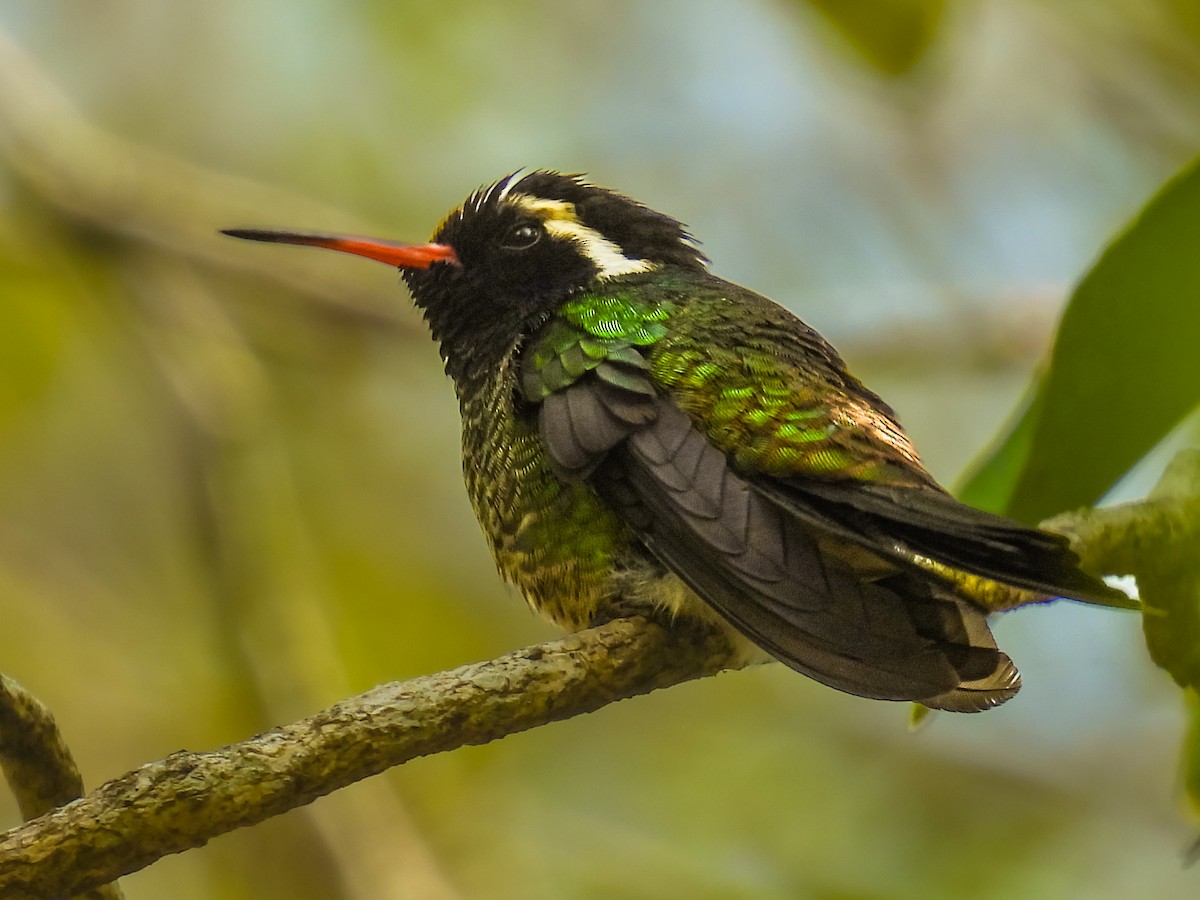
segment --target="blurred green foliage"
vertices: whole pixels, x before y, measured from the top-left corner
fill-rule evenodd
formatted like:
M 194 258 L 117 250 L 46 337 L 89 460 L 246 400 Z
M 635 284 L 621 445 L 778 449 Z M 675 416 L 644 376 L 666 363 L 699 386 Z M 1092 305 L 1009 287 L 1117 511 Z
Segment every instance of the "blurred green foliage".
M 71 284 L 60 268 L 53 267 L 48 260 L 0 259 L 0 281 L 6 285 L 6 302 L 0 306 L 0 429 L 12 428 L 13 420 L 25 409 L 37 405 L 50 387 L 54 374 L 61 362 L 65 340 L 63 300 L 76 294 L 76 286 Z
M 420 239 L 472 188 L 522 164 L 580 170 L 689 221 L 720 272 L 786 303 L 830 336 L 865 380 L 895 404 L 934 472 L 949 479 L 995 430 L 1045 353 L 1067 285 L 1153 188 L 1200 150 L 1200 55 L 1174 1 L 979 3 L 821 4 L 820 19 L 791 3 L 478 2 L 455 6 L 291 0 L 109 6 L 13 0 L 0 13 L 0 666 L 54 708 L 90 786 L 176 749 L 220 746 L 374 684 L 495 655 L 554 633 L 498 582 L 459 482 L 456 407 L 435 351 L 393 275 L 346 259 L 241 246 L 216 236 L 217 227 L 384 228 L 383 235 Z M 1134 617 L 1068 605 L 1006 616 L 998 629 L 1027 679 L 1017 701 L 985 717 L 942 717 L 910 737 L 903 708 L 843 697 L 774 667 L 711 679 L 488 746 L 419 762 L 123 879 L 129 898 L 530 897 L 1193 897 L 1196 877 L 1177 866 L 1187 836 L 1169 778 L 1183 721 L 1176 690 L 1148 661 Z M 1119 407 L 1147 430 L 1089 470 L 1095 492 L 1158 438 L 1183 396 L 1151 397 Z M 1031 457 L 1008 445 L 991 472 L 1006 491 Z M 1030 426 L 1025 438 L 1065 465 L 1071 456 Z M 1102 330 L 1087 314 L 1074 348 Z M 18 818 L 0 791 L 0 826 Z
M 867 62 L 885 75 L 894 76 L 906 74 L 919 64 L 927 50 L 934 44 L 946 12 L 944 0 L 832 0 L 804 0 L 807 4 L 820 13 Z

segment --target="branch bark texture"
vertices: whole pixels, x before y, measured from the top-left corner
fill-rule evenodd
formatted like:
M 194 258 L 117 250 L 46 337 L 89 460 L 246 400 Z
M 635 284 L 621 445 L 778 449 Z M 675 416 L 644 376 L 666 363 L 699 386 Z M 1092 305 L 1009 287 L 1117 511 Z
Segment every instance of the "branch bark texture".
M 83 795 L 84 783 L 79 770 L 50 710 L 12 679 L 0 674 L 0 767 L 18 803 L 23 819 L 32 820 Z M 75 900 L 120 900 L 122 893 L 114 881 L 75 896 Z
M 17 801 L 19 810 L 25 819 L 32 819 L 81 796 L 83 792 L 83 780 L 76 764 L 49 710 L 12 679 L 0 674 L 0 765 Z
M 719 634 L 691 629 L 669 629 L 640 618 L 622 619 L 489 661 L 403 682 L 384 685 L 335 705 L 311 717 L 213 752 L 180 752 L 131 772 L 71 803 L 0 836 L 0 897 L 16 900 L 68 895 L 115 880 L 168 854 L 203 845 L 214 836 L 280 814 L 354 782 L 420 756 L 486 742 L 540 725 L 592 711 L 612 702 L 717 672 L 730 664 L 730 648 Z

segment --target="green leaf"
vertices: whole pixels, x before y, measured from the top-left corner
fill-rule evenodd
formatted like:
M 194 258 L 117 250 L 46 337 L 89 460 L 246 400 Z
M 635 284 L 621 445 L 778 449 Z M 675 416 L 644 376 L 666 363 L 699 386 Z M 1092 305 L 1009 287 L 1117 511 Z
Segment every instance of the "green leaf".
M 905 75 L 918 65 L 936 38 L 944 17 L 945 0 L 807 0 L 809 6 L 821 14 L 863 59 L 886 75 L 895 77 Z
M 1049 365 L 1034 389 L 1033 399 L 1000 444 L 976 469 L 959 493 L 964 500 L 1034 523 L 1056 512 L 1096 502 L 1114 482 L 1155 445 L 1200 402 L 1200 253 L 1196 252 L 1200 228 L 1200 167 L 1195 160 L 1152 199 L 1132 225 L 1110 245 L 1074 292 L 1060 325 Z
M 1190 572 L 1164 565 L 1162 573 L 1139 573 L 1138 584 L 1146 610 L 1143 620 L 1143 630 L 1150 654 L 1155 663 L 1169 673 L 1180 687 L 1200 690 L 1200 568 L 1193 564 Z
M 984 452 L 983 457 L 986 461 L 980 464 L 956 494 L 963 502 L 981 509 L 997 512 L 1004 511 L 1031 450 L 1035 426 L 1039 419 L 1043 397 L 1041 380 L 1031 385 L 1027 398 L 1023 400 L 1005 437 L 997 441 L 992 448 Z

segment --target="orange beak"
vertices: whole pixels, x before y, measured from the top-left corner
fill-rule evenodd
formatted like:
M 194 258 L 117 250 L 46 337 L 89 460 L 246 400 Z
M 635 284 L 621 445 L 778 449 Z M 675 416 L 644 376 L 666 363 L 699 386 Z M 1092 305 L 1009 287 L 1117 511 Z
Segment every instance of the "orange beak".
M 226 229 L 221 233 L 237 238 L 256 241 L 291 244 L 324 248 L 369 258 L 403 269 L 425 269 L 437 262 L 444 262 L 457 266 L 461 265 L 453 248 L 447 245 L 435 243 L 421 244 L 410 244 L 355 236 L 251 229 Z

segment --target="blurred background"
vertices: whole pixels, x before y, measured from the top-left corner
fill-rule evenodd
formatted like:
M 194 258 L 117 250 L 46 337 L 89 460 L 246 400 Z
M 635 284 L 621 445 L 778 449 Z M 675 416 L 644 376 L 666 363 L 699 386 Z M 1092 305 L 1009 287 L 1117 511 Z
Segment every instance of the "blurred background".
M 136 0 L 8 0 L 0 9 L 0 666 L 54 709 L 90 787 L 177 749 L 210 749 L 311 712 L 359 689 L 501 654 L 555 634 L 498 580 L 460 484 L 457 410 L 434 348 L 392 271 L 332 255 L 241 244 L 215 235 L 219 227 L 253 226 L 356 231 L 421 241 L 469 191 L 522 165 L 579 171 L 688 222 L 720 273 L 785 303 L 837 344 L 858 374 L 896 407 L 934 474 L 952 484 L 1018 406 L 1073 281 L 1161 182 L 1200 149 L 1200 4 L 1186 0 L 810 0 L 806 2 L 408 2 L 281 0 L 173 4 Z M 1200 874 L 1180 866 L 1193 833 L 1181 813 L 1175 758 L 1183 729 L 1177 689 L 1146 658 L 1137 617 L 1065 603 L 1003 617 L 996 631 L 1026 677 L 1019 699 L 982 717 L 940 716 L 917 735 L 906 732 L 907 708 L 843 696 L 775 666 L 694 683 L 487 746 L 419 761 L 252 829 L 235 832 L 122 880 L 128 898 L 935 898 L 1194 897 Z M 0 828 L 20 822 L 14 803 L 0 790 Z

